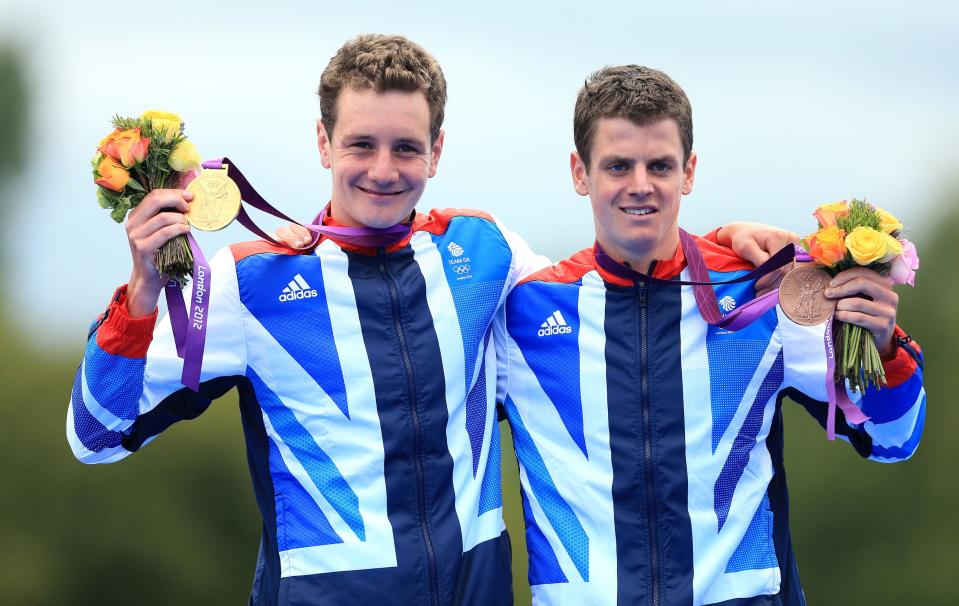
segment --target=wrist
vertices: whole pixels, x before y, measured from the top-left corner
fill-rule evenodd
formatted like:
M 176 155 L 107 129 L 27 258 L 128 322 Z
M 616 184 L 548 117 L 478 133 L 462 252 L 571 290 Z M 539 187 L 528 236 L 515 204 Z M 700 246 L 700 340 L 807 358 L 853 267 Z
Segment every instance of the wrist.
M 894 334 L 885 342 L 885 346 L 876 346 L 882 362 L 889 362 L 895 359 L 897 352 L 897 343 Z
M 134 273 L 131 277 L 126 292 L 126 310 L 130 318 L 138 318 L 148 316 L 152 314 L 156 308 L 163 287 L 154 280 L 144 279 Z

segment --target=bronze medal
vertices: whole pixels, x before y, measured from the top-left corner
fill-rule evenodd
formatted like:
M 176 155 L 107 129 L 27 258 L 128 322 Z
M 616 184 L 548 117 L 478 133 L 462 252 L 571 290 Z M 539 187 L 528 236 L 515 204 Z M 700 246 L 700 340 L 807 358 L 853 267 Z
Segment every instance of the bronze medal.
M 823 324 L 833 314 L 836 304 L 836 300 L 826 298 L 824 292 L 832 278 L 829 274 L 821 269 L 811 266 L 804 266 L 792 270 L 783 278 L 779 290 L 779 304 L 788 318 L 797 324 L 808 326 Z
M 222 169 L 204 169 L 199 176 L 189 183 L 186 189 L 195 195 L 186 214 L 187 219 L 192 226 L 204 231 L 217 231 L 229 225 L 238 215 L 241 204 L 241 195 L 239 189 L 232 179 L 227 176 L 227 168 L 226 164 Z

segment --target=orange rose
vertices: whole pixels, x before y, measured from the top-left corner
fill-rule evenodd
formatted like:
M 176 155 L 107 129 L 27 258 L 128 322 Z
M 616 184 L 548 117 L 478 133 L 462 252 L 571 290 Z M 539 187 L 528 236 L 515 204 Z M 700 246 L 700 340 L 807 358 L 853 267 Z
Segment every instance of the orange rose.
M 847 201 L 841 201 L 833 203 L 821 205 L 813 214 L 819 223 L 821 227 L 826 227 L 835 226 L 837 217 L 844 217 L 848 215 L 849 211 L 849 205 Z
M 116 160 L 108 156 L 104 156 L 99 162 L 96 168 L 96 174 L 95 183 L 105 188 L 118 192 L 122 192 L 130 178 L 129 172 L 122 167 Z
M 844 258 L 847 251 L 845 243 L 846 232 L 834 225 L 832 225 L 821 229 L 807 238 L 807 243 L 810 255 L 817 264 L 831 268 Z
M 150 140 L 149 138 L 140 138 L 140 128 L 124 130 L 117 129 L 101 141 L 98 151 L 120 162 L 124 167 L 128 168 L 143 162 L 147 156 Z

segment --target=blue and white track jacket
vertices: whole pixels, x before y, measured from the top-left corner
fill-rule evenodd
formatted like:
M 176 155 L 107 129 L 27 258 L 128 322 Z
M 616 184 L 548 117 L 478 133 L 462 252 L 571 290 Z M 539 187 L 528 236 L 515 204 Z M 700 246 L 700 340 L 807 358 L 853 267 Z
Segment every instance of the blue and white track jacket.
M 93 329 L 74 384 L 67 421 L 68 440 L 77 458 L 88 463 L 114 462 L 138 450 L 173 423 L 200 415 L 213 399 L 237 387 L 251 474 L 264 527 L 251 604 L 511 604 L 510 555 L 502 517 L 499 434 L 495 411 L 495 347 L 491 342 L 493 318 L 517 280 L 549 263 L 486 215 L 471 211 L 435 211 L 415 217 L 412 238 L 386 250 L 353 250 L 326 239 L 310 254 L 295 254 L 259 241 L 222 250 L 211 261 L 210 310 L 199 394 L 184 388 L 169 322 L 127 317 L 123 288 Z
M 506 304 L 505 322 L 497 324 L 497 344 L 505 347 L 505 405 L 520 466 L 534 603 L 590 605 L 804 604 L 791 546 L 783 456 L 782 397 L 790 396 L 824 424 L 826 392 L 824 327 L 800 327 L 787 320 L 777 307 L 746 329 L 735 333 L 709 326 L 700 316 L 691 287 L 639 285 L 605 273 L 596 267 L 592 248 L 533 275 L 515 289 Z M 890 387 L 855 400 L 872 420 L 851 427 L 838 411 L 837 432 L 863 456 L 886 463 L 908 458 L 917 447 L 925 414 L 921 353 L 914 343 L 901 344 L 895 359 L 885 365 Z M 698 239 L 714 281 L 741 276 L 750 267 L 726 250 Z M 719 304 L 726 312 L 754 297 L 751 282 L 715 287 Z M 685 264 L 681 249 L 675 259 L 658 263 L 656 277 L 676 277 Z

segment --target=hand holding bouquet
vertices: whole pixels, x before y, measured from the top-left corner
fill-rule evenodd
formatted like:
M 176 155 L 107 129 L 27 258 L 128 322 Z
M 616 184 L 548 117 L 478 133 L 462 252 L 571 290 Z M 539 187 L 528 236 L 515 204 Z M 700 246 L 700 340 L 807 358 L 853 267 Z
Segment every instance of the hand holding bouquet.
M 111 218 L 122 224 L 130 210 L 136 207 L 151 190 L 181 186 L 185 178 L 200 168 L 201 160 L 196 149 L 183 133 L 183 123 L 179 116 L 167 112 L 148 111 L 138 118 L 113 117 L 114 130 L 102 140 L 92 161 L 94 181 L 97 186 L 97 196 L 100 206 L 111 210 Z M 158 248 L 155 262 L 158 272 L 184 285 L 193 268 L 193 256 L 185 236 L 178 236 Z
M 803 240 L 802 244 L 817 265 L 832 276 L 854 267 L 864 267 L 891 278 L 896 283 L 913 285 L 915 273 L 919 263 L 915 248 L 910 242 L 902 237 L 903 225 L 891 214 L 864 201 L 853 199 L 820 206 L 814 214 L 819 224 L 819 230 Z M 878 387 L 886 384 L 882 361 L 872 334 L 861 326 L 839 321 L 835 335 L 836 361 L 835 380 L 844 383 L 848 381 L 851 388 L 861 392 L 870 385 Z

